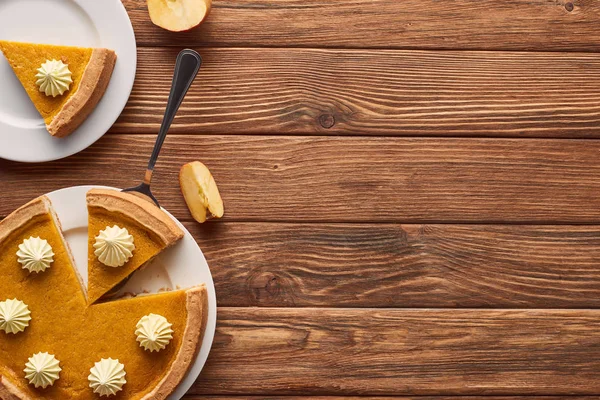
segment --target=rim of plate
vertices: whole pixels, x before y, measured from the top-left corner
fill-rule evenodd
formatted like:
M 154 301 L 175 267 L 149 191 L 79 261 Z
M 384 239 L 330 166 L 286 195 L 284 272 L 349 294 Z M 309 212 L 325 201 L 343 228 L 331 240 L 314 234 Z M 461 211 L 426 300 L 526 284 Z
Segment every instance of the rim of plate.
M 116 121 L 122 112 L 130 96 L 135 80 L 137 65 L 137 47 L 134 30 L 126 9 L 121 0 L 68 0 L 81 9 L 85 13 L 85 17 L 93 23 L 101 46 L 113 49 L 117 54 L 117 62 L 107 89 L 97 106 L 80 127 L 66 138 L 52 138 L 50 149 L 46 148 L 33 148 L 31 142 L 21 144 L 20 149 L 16 152 L 15 147 L 5 144 L 11 139 L 3 139 L 0 132 L 0 159 L 27 163 L 52 161 L 68 157 L 86 149 L 104 136 Z M 16 126 L 0 121 L 0 127 L 7 131 L 13 128 L 17 133 L 25 128 Z M 20 40 L 14 37 L 2 38 L 12 40 Z M 11 0 L 21 2 L 24 0 Z M 40 116 L 39 121 L 43 123 Z M 11 134 L 4 132 L 7 136 Z
M 169 395 L 168 400 L 178 400 L 184 396 L 198 378 L 205 364 L 211 349 L 216 329 L 217 306 L 215 289 L 211 271 L 200 247 L 191 233 L 186 229 L 184 225 L 165 209 L 161 207 L 177 224 L 184 231 L 184 237 L 181 242 L 186 241 L 191 245 L 195 246 L 199 254 L 198 258 L 202 261 L 202 267 L 206 269 L 207 277 L 206 282 L 208 297 L 208 313 L 207 322 L 202 343 L 194 362 L 190 367 L 182 380 L 172 393 Z M 66 232 L 83 228 L 77 221 L 82 218 L 75 214 L 79 213 L 78 209 L 85 207 L 85 193 L 91 189 L 96 188 L 119 190 L 118 188 L 96 185 L 86 185 L 84 186 L 74 186 L 56 190 L 45 194 L 49 198 L 57 212 L 60 221 Z M 74 202 L 79 204 L 71 204 L 67 207 L 69 211 L 68 215 L 60 215 L 67 210 L 60 211 L 60 205 L 66 202 Z M 85 212 L 85 221 L 87 221 L 87 209 Z M 84 242 L 87 244 L 87 238 Z

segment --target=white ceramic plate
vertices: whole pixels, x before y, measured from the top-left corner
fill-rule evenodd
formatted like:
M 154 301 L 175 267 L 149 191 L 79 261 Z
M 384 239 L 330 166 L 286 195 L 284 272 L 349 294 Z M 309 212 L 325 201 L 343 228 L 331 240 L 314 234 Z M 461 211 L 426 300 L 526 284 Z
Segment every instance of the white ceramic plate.
M 0 53 L 0 158 L 26 162 L 40 162 L 64 158 L 87 148 L 105 134 L 121 113 L 129 97 L 135 77 L 137 59 L 135 38 L 132 26 L 126 11 L 120 0 L 0 0 L 0 39 L 17 41 L 91 47 L 103 47 L 115 50 L 118 59 L 107 90 L 95 110 L 81 126 L 67 138 L 52 138 L 46 130 L 44 123 L 5 58 Z
M 217 311 L 215 289 L 210 270 L 203 254 L 193 237 L 181 223 L 173 218 L 185 234 L 184 239 L 161 254 L 147 266 L 135 273 L 122 289 L 123 292 L 140 293 L 144 291 L 155 292 L 162 288 L 187 288 L 198 284 L 205 283 L 208 291 L 208 320 L 202 346 L 196 360 L 190 369 L 186 377 L 169 398 L 169 400 L 178 400 L 187 392 L 198 377 L 205 363 L 211 348 L 216 325 L 216 315 Z M 63 189 L 47 194 L 59 218 L 67 241 L 72 251 L 76 266 L 85 282 L 87 282 L 87 234 L 88 218 L 86 202 L 86 193 L 94 186 L 78 186 Z

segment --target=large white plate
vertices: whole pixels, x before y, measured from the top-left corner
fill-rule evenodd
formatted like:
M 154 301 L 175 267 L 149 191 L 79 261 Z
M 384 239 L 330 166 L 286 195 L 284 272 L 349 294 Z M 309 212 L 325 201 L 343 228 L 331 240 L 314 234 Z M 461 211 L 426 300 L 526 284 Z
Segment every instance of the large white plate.
M 216 295 L 211 273 L 205 258 L 194 238 L 180 222 L 173 218 L 185 233 L 184 239 L 157 257 L 150 264 L 134 274 L 124 287 L 122 292 L 139 293 L 144 291 L 155 292 L 162 288 L 187 288 L 198 284 L 205 283 L 208 291 L 208 320 L 202 346 L 195 362 L 182 382 L 168 399 L 178 400 L 187 392 L 198 377 L 205 363 L 211 348 L 216 325 Z M 85 197 L 87 192 L 94 186 L 78 186 L 63 189 L 47 194 L 59 218 L 67 241 L 72 251 L 76 266 L 82 277 L 87 283 L 87 235 L 88 217 Z
M 137 59 L 135 38 L 132 26 L 126 11 L 120 0 L 0 0 L 0 39 L 29 42 L 92 47 L 102 47 L 114 49 L 118 56 L 113 75 L 106 92 L 95 110 L 81 126 L 67 138 L 54 138 L 49 135 L 41 118 L 5 58 L 0 53 L 0 158 L 26 162 L 41 162 L 63 158 L 87 148 L 105 134 L 121 113 L 129 97 L 135 77 Z

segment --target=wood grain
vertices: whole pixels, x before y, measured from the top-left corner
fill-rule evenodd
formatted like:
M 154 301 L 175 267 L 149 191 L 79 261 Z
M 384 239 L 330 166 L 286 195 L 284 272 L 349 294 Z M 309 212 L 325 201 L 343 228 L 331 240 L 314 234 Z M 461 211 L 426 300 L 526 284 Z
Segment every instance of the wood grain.
M 198 396 L 191 394 L 183 397 L 183 400 L 203 400 L 207 399 L 216 400 L 287 400 L 299 400 L 303 399 L 316 400 L 596 400 L 598 397 L 590 396 L 246 396 L 242 395 L 216 396 L 205 396 L 207 395 Z
M 457 307 L 516 308 L 600 308 L 600 226 L 523 226 L 430 225 L 230 223 L 224 222 L 205 225 L 189 222 L 186 226 L 198 241 L 211 267 L 219 306 L 324 307 L 355 307 L 442 308 Z
M 537 137 L 600 137 L 600 58 L 594 54 L 350 50 L 272 49 L 199 49 L 204 59 L 203 68 L 180 110 L 172 129 L 174 133 L 199 134 L 296 134 L 341 135 Z M 158 131 L 168 96 L 174 62 L 178 49 L 140 49 L 137 79 L 129 103 L 112 131 L 119 133 L 154 133 Z
M 194 46 L 201 45 L 247 47 L 263 46 L 286 47 L 375 47 L 392 48 L 552 50 L 578 51 L 597 51 L 600 47 L 600 38 L 597 34 L 597 22 L 600 15 L 600 6 L 596 0 L 516 0 L 508 2 L 489 0 L 461 0 L 447 1 L 425 0 L 325 0 L 317 1 L 291 0 L 214 0 L 211 14 L 199 29 L 177 34 L 162 30 L 151 23 L 147 11 L 146 0 L 123 0 L 134 26 L 138 43 L 144 46 Z
M 190 216 L 179 190 L 178 171 L 184 163 L 197 159 L 202 160 L 212 170 L 225 202 L 225 219 L 239 221 L 322 222 L 381 222 L 430 223 L 434 222 L 580 224 L 600 223 L 600 140 L 444 139 L 227 136 L 175 136 L 168 137 L 158 162 L 154 183 L 155 193 L 160 202 L 179 219 L 189 220 Z M 3 191 L 0 214 L 4 215 L 36 196 L 66 186 L 92 184 L 127 187 L 141 180 L 155 137 L 147 135 L 109 135 L 84 152 L 64 160 L 42 164 L 21 164 L 0 161 L 0 179 Z
M 255 396 L 233 395 L 226 396 L 224 395 L 204 395 L 200 396 L 194 395 L 187 395 L 182 398 L 185 400 L 202 400 L 206 399 L 219 400 L 276 400 L 280 399 L 287 400 L 299 400 L 303 399 L 318 400 L 588 400 L 597 399 L 597 397 L 591 396 Z
M 578 395 L 597 395 L 600 391 L 600 310 L 559 311 L 537 310 L 377 310 L 234 308 L 220 308 L 214 345 L 205 368 L 189 394 L 300 395 L 523 395 L 531 394 Z

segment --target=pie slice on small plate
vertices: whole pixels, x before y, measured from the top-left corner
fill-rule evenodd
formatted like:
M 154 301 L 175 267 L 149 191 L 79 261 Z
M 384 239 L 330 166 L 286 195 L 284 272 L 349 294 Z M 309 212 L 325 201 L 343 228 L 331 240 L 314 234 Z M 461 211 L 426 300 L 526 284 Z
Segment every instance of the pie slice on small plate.
M 34 105 L 44 120 L 47 130 L 52 136 L 59 137 L 67 136 L 80 126 L 94 109 L 102 97 L 109 83 L 116 61 L 116 55 L 114 51 L 103 48 L 89 48 L 4 41 L 0 41 L 0 48 Z M 35 83 L 39 80 L 36 76 L 37 70 L 45 63 L 53 60 L 59 61 L 66 65 L 71 73 L 70 78 L 72 82 L 68 90 L 58 96 L 48 95 Z
M 69 132 L 70 128 L 79 123 L 78 118 L 84 117 L 85 112 L 79 113 L 54 136 L 49 133 L 45 122 L 15 71 L 4 55 L 0 53 L 0 158 L 21 162 L 45 162 L 60 159 L 82 151 L 100 139 L 115 123 L 126 105 L 136 76 L 137 56 L 135 34 L 127 11 L 121 0 L 63 0 L 55 1 L 27 0 L 0 0 L 0 40 L 17 42 L 40 43 L 63 46 L 76 46 L 81 49 L 111 49 L 117 57 L 108 85 L 96 106 L 75 131 L 65 137 L 59 137 Z M 85 102 L 84 110 L 88 110 L 96 99 L 90 98 Z M 36 65 L 28 79 L 34 79 L 41 65 Z M 100 79 L 93 93 L 101 93 Z M 103 67 L 104 75 L 108 75 L 109 67 Z M 38 63 L 46 62 L 45 58 Z M 112 56 L 107 52 L 106 57 Z M 63 59 L 54 57 L 58 61 Z

